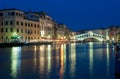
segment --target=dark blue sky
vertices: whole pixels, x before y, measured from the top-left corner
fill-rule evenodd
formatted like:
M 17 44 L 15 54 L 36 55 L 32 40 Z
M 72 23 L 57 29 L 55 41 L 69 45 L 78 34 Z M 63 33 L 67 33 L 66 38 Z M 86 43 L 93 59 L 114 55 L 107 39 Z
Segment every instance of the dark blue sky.
M 47 12 L 47 14 L 51 16 L 54 20 L 60 23 L 64 23 L 65 24 L 70 28 L 75 31 L 80 30 L 87 29 L 102 28 L 107 27 L 111 25 L 120 25 L 120 0 L 0 0 L 0 9 L 7 8 L 14 8 L 22 10 L 24 10 L 28 11 L 30 8 L 33 11 L 43 11 Z

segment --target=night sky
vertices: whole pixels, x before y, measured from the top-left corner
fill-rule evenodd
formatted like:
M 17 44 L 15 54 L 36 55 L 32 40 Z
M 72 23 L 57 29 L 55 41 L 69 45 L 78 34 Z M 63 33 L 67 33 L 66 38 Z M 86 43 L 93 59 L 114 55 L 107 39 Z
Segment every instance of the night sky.
M 15 8 L 20 10 L 29 11 L 29 10 L 34 11 L 43 11 L 47 12 L 47 14 L 51 16 L 55 21 L 59 23 L 63 23 L 65 24 L 71 29 L 75 31 L 87 29 L 103 28 L 106 27 L 113 25 L 115 25 L 120 26 L 120 0 L 0 0 L 0 9 L 7 8 Z

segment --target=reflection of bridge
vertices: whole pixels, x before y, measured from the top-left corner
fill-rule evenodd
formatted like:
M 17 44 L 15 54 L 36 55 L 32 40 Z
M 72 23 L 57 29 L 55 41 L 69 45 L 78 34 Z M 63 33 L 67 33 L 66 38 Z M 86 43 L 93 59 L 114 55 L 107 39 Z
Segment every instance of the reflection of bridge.
M 100 34 L 94 33 L 91 31 L 88 32 L 83 34 L 76 35 L 75 37 L 76 41 L 82 41 L 86 39 L 93 38 L 98 40 L 99 41 L 105 41 L 106 37 L 106 36 Z

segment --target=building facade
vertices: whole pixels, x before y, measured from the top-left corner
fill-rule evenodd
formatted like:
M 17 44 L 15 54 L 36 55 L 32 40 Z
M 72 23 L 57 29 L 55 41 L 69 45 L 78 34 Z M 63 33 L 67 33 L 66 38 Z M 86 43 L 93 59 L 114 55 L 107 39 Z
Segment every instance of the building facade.
M 0 17 L 1 22 L 0 29 L 1 30 L 0 33 L 1 34 L 0 37 L 1 37 L 0 42 L 28 42 L 39 41 L 40 33 L 40 26 L 39 22 L 31 20 L 28 19 L 23 11 L 21 11 L 14 9 L 8 9 L 4 10 L 0 11 L 0 12 L 2 15 Z
M 44 12 L 30 12 L 32 11 L 26 12 L 15 9 L 2 9 L 4 10 L 0 10 L 0 43 L 18 42 L 36 42 L 47 41 L 51 41 L 49 40 L 53 41 L 60 38 L 66 38 L 65 34 L 66 35 L 69 36 L 65 33 L 68 33 L 69 35 L 67 27 L 63 25 L 58 25 L 58 23 L 57 23 L 49 16 Z
M 112 42 L 120 42 L 120 27 L 118 26 L 111 26 L 107 29 L 109 29 L 109 40 Z

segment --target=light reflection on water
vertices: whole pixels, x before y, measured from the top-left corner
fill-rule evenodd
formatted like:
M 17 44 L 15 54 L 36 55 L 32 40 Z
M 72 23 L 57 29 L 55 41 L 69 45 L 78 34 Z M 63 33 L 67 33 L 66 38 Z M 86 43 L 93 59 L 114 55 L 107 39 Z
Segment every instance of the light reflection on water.
M 109 57 L 110 59 L 109 52 L 110 52 L 109 49 L 109 45 L 107 43 L 106 54 L 107 52 L 106 56 L 107 55 L 106 59 L 107 65 L 106 63 L 106 68 L 107 76 L 109 76 L 110 69 L 109 68 L 111 67 L 109 66 L 110 64 L 109 65 L 110 61 Z
M 4 70 L 4 72 L 0 72 L 0 77 L 3 79 L 81 79 L 79 78 L 84 79 L 115 79 L 114 76 L 114 53 L 113 49 L 108 45 L 110 44 L 97 44 L 91 43 L 85 44 L 77 43 L 72 43 L 70 44 L 53 45 L 49 45 L 31 46 L 19 47 L 5 48 L 1 48 L 2 52 L 0 55 L 0 64 L 3 67 L 0 67 L 0 70 Z M 4 74 L 4 75 L 1 74 L 5 73 Z
M 89 63 L 90 75 L 92 78 L 93 74 L 93 43 L 91 41 L 89 44 Z
M 70 68 L 71 76 L 74 77 L 75 73 L 76 60 L 76 43 L 72 43 L 71 46 L 70 50 L 71 49 L 70 53 L 71 59 L 70 57 L 71 61 L 71 65 L 70 67 L 71 69 Z
M 13 47 L 11 53 L 11 74 L 15 79 L 17 77 L 17 73 L 18 73 L 20 68 L 21 60 L 19 59 L 21 55 L 21 47 Z

